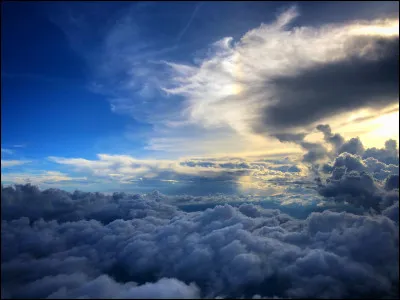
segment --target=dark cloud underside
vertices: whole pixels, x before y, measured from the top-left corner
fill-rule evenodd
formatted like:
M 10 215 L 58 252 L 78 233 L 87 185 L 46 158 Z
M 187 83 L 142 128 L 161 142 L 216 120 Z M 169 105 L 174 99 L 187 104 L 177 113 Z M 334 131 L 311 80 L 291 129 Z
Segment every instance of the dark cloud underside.
M 354 45 L 359 52 L 365 47 L 373 45 L 376 49 L 374 57 L 352 57 L 344 61 L 326 64 L 307 70 L 291 77 L 274 78 L 275 91 L 278 102 L 267 106 L 263 114 L 262 123 L 256 125 L 256 129 L 262 131 L 262 128 L 284 129 L 309 125 L 321 119 L 362 107 L 383 107 L 398 101 L 399 89 L 398 83 L 399 79 L 399 43 L 398 38 L 389 40 L 381 39 L 375 40 L 364 38 Z

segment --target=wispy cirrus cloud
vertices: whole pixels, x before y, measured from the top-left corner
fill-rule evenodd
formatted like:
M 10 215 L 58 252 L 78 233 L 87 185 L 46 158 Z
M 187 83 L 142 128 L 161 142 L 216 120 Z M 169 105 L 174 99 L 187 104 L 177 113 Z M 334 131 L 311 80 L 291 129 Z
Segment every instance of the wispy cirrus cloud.
M 5 148 L 1 148 L 1 154 L 4 154 L 2 153 L 7 154 L 12 154 L 15 152 L 13 150 Z
M 1 163 L 1 168 L 3 169 L 21 165 L 29 163 L 31 161 L 25 160 L 3 160 L 2 158 Z
M 190 17 L 189 21 L 187 23 L 179 33 L 177 37 L 177 43 L 179 43 L 182 38 L 185 34 L 189 28 L 198 11 L 200 8 L 204 3 L 202 2 L 198 3 L 200 4 L 196 4 L 195 9 L 193 11 L 192 15 Z

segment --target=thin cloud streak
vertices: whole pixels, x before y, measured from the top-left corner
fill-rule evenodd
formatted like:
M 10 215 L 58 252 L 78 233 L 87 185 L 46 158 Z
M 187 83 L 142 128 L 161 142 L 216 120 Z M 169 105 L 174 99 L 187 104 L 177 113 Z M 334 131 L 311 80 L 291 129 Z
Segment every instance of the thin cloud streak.
M 189 28 L 200 7 L 205 3 L 202 2 L 198 4 L 197 4 L 188 22 L 185 27 L 181 30 L 176 39 L 176 44 L 178 44 Z
M 6 168 L 8 168 L 25 164 L 29 163 L 31 161 L 23 160 L 1 160 L 1 169 Z

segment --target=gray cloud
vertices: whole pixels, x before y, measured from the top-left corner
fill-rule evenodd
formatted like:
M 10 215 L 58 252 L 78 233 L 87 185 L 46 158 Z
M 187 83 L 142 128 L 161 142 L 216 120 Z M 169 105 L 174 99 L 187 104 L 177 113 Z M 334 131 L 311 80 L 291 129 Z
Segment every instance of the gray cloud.
M 399 200 L 398 183 L 399 165 L 386 164 L 372 157 L 364 159 L 359 155 L 343 152 L 336 157 L 332 164 L 324 164 L 321 169 L 325 173 L 330 174 L 325 183 L 319 182 L 318 192 L 323 196 L 339 202 L 345 202 L 366 208 L 372 208 L 378 211 L 386 208 Z M 386 148 L 389 146 L 387 142 Z M 383 151 L 386 149 L 378 149 Z M 395 192 L 387 192 L 395 190 Z M 390 146 L 393 143 L 389 142 Z
M 225 205 L 195 212 L 185 212 L 164 203 L 164 196 L 158 193 L 143 195 L 131 195 L 120 193 L 107 196 L 99 193 L 67 192 L 55 189 L 45 191 L 26 185 L 13 188 L 2 188 L 2 233 L 1 237 L 2 261 L 1 291 L 13 298 L 77 297 L 96 298 L 116 297 L 125 298 L 191 298 L 223 296 L 240 297 L 316 297 L 340 298 L 349 297 L 398 297 L 398 215 L 394 209 L 398 202 L 387 208 L 382 215 L 358 215 L 328 211 L 312 213 L 304 220 L 295 219 L 277 210 L 265 209 L 252 204 L 243 204 L 238 207 Z
M 329 143 L 330 144 L 335 148 L 333 149 L 337 149 L 342 146 L 344 142 L 344 138 L 339 134 L 333 134 L 329 125 L 327 124 L 321 124 L 316 126 L 316 128 L 323 133 L 325 142 Z
M 370 47 L 376 48 L 374 56 L 359 57 L 354 55 L 343 61 L 328 63 L 304 71 L 291 76 L 283 76 L 272 80 L 276 95 L 279 100 L 268 105 L 264 111 L 261 124 L 254 125 L 257 131 L 265 131 L 261 128 L 271 128 L 275 130 L 279 130 L 309 125 L 318 120 L 340 113 L 367 106 L 378 108 L 383 107 L 389 104 L 396 103 L 399 93 L 398 83 L 399 79 L 399 65 L 398 38 L 390 39 L 385 39 L 373 37 L 363 37 L 355 40 L 348 46 L 355 53 L 359 53 Z M 251 92 L 263 94 L 263 90 Z
M 365 152 L 364 147 L 361 141 L 357 136 L 356 138 L 352 138 L 348 141 L 344 142 L 339 148 L 337 151 L 339 154 L 342 153 L 346 152 L 349 153 L 356 155 L 361 155 Z
M 378 160 L 387 164 L 393 164 L 398 165 L 399 163 L 399 154 L 397 146 L 397 142 L 394 140 L 387 140 L 385 144 L 385 148 L 383 149 L 378 149 L 374 147 L 368 149 L 364 152 L 363 157 L 366 158 L 370 157 L 375 158 Z
M 388 190 L 399 189 L 399 175 L 392 175 L 392 174 L 388 176 L 385 181 L 385 189 Z
M 313 164 L 320 160 L 324 159 L 329 155 L 328 151 L 322 144 L 318 143 L 313 143 L 305 141 L 304 139 L 308 133 L 278 133 L 273 135 L 275 137 L 282 142 L 291 142 L 300 145 L 303 149 L 307 151 L 303 156 L 303 162 L 309 163 Z
M 329 152 L 322 143 L 309 143 L 304 140 L 306 136 L 305 134 L 276 134 L 275 136 L 282 141 L 291 142 L 298 144 L 307 151 L 303 157 L 303 161 L 311 164 L 311 170 L 315 173 L 318 187 L 317 190 L 319 194 L 327 199 L 333 200 L 340 203 L 344 203 L 367 209 L 371 208 L 379 212 L 399 201 L 398 185 L 399 163 L 399 153 L 396 140 L 389 140 L 385 142 L 385 147 L 381 149 L 373 148 L 365 149 L 360 139 L 357 137 L 346 141 L 341 135 L 337 133 L 333 134 L 329 125 L 325 124 L 321 124 L 317 126 L 317 130 L 323 133 L 325 142 L 332 145 L 332 149 Z M 318 162 L 325 160 L 325 164 L 319 165 Z M 321 173 L 325 180 L 320 180 Z

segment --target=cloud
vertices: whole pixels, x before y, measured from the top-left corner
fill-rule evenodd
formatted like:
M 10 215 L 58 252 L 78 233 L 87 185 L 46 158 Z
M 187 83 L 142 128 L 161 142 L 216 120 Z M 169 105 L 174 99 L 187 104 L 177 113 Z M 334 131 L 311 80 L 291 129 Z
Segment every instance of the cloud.
M 125 284 L 118 283 L 112 278 L 106 275 L 102 275 L 93 279 L 82 273 L 73 273 L 64 275 L 48 276 L 39 279 L 34 282 L 27 284 L 23 291 L 18 292 L 19 296 L 39 298 L 46 297 L 53 299 L 77 298 L 94 299 L 98 298 L 139 299 L 163 299 L 167 298 L 188 299 L 199 298 L 198 293 L 198 288 L 194 285 L 187 285 L 179 280 L 173 279 L 163 278 L 156 282 L 152 283 L 146 283 L 142 285 L 137 285 L 132 282 Z
M 321 179 L 317 179 L 319 184 L 318 191 L 321 195 L 339 202 L 345 202 L 366 208 L 372 208 L 379 211 L 391 205 L 399 200 L 398 186 L 399 160 L 397 145 L 395 141 L 391 140 L 387 141 L 384 149 L 366 149 L 364 152 L 364 147 L 358 138 L 352 138 L 339 147 L 339 154 L 334 160 L 332 164 L 324 164 L 321 169 L 325 173 L 330 174 L 325 183 L 321 183 Z M 376 157 L 380 157 L 383 161 L 379 161 Z M 394 162 L 394 164 L 390 164 L 386 162 Z M 346 150 L 348 152 L 341 152 Z
M 3 160 L 2 158 L 1 163 L 1 168 L 8 168 L 24 164 L 28 163 L 31 161 L 21 160 Z
M 169 195 L 180 194 L 204 195 L 222 193 L 232 194 L 237 193 L 253 193 L 266 196 L 282 192 L 283 187 L 276 185 L 274 180 L 292 181 L 296 179 L 308 180 L 309 175 L 307 169 L 302 164 L 295 160 L 273 161 L 267 162 L 260 160 L 260 156 L 252 158 L 229 157 L 199 158 L 184 157 L 174 160 L 139 159 L 126 155 L 117 155 L 99 154 L 97 160 L 90 160 L 79 158 L 48 157 L 49 160 L 58 164 L 65 165 L 74 176 L 84 176 L 90 181 L 104 183 L 98 188 L 102 191 L 114 191 L 118 190 L 129 191 L 145 191 L 157 189 Z M 103 184 L 107 185 L 107 190 Z
M 329 154 L 328 150 L 320 143 L 309 142 L 305 141 L 306 133 L 279 133 L 272 135 L 282 142 L 287 143 L 292 143 L 300 145 L 302 149 L 307 151 L 303 156 L 303 162 L 313 164 L 319 161 L 323 160 L 327 158 Z
M 147 8 L 136 4 L 116 12 L 110 3 L 110 8 L 103 11 L 96 6 L 96 13 L 85 16 L 84 11 L 85 5 L 72 6 L 70 20 L 61 26 L 78 52 L 83 54 L 93 68 L 93 90 L 107 96 L 112 112 L 128 114 L 134 118 L 152 125 L 151 132 L 147 134 L 146 149 L 176 154 L 183 149 L 194 155 L 205 154 L 216 151 L 220 153 L 245 152 L 274 148 L 279 149 L 280 143 L 270 136 L 291 132 L 292 127 L 303 129 L 345 112 L 349 113 L 363 107 L 384 108 L 398 100 L 398 19 L 379 19 L 359 20 L 311 26 L 292 25 L 301 12 L 295 5 L 283 11 L 271 22 L 249 30 L 236 40 L 228 35 L 207 46 L 207 54 L 200 57 L 193 55 L 193 63 L 178 61 L 170 54 L 177 50 L 187 53 L 185 46 L 175 47 L 152 29 L 150 14 L 144 13 Z M 322 156 L 320 149 L 310 154 L 309 161 Z M 95 21 L 102 20 L 98 27 L 92 28 L 87 21 L 91 18 Z M 159 17 L 168 21 L 171 15 L 167 13 Z M 186 32 L 184 27 L 179 36 Z M 270 147 L 273 142 L 278 147 Z M 197 13 L 198 5 L 192 16 Z M 103 22 L 103 17 L 110 22 Z
M 15 152 L 13 150 L 4 148 L 1 148 L 1 154 L 5 153 L 6 154 L 12 154 Z
M 399 189 L 399 175 L 392 174 L 388 176 L 385 181 L 385 189 L 388 190 Z
M 89 172 L 93 175 L 105 178 L 117 177 L 122 181 L 137 178 L 180 180 L 192 180 L 209 178 L 211 180 L 215 180 L 225 178 L 224 180 L 233 179 L 238 176 L 255 172 L 259 175 L 265 175 L 271 172 L 277 171 L 282 172 L 301 172 L 301 169 L 295 165 L 287 165 L 288 161 L 282 166 L 272 163 L 261 162 L 256 160 L 250 160 L 229 158 L 216 158 L 212 161 L 205 159 L 191 159 L 163 160 L 139 159 L 126 155 L 120 155 L 98 154 L 98 160 L 89 160 L 81 158 L 72 158 L 50 157 L 48 159 L 59 164 L 68 165 L 79 171 Z
M 365 158 L 371 157 L 388 164 L 399 164 L 399 153 L 397 147 L 397 142 L 392 139 L 385 142 L 385 148 L 383 149 L 378 149 L 375 147 L 367 149 L 364 153 L 363 156 Z
M 360 139 L 358 137 L 356 138 L 352 138 L 348 141 L 344 142 L 338 150 L 338 153 L 343 153 L 345 152 L 350 153 L 356 155 L 362 155 L 364 152 L 364 147 Z
M 266 133 L 272 134 L 292 128 L 308 126 L 319 120 L 366 106 L 383 107 L 396 102 L 398 97 L 398 20 L 380 20 L 324 25 L 320 27 L 290 27 L 290 22 L 299 14 L 294 7 L 279 15 L 275 22 L 250 30 L 238 42 L 227 37 L 211 45 L 210 55 L 195 65 L 168 63 L 173 75 L 164 90 L 170 94 L 184 97 L 185 117 L 189 121 L 205 127 L 228 126 L 243 135 Z
M 325 142 L 329 143 L 330 144 L 334 147 L 335 151 L 344 144 L 344 138 L 339 134 L 332 134 L 332 132 L 330 126 L 327 124 L 319 124 L 321 125 L 317 125 L 316 129 L 323 133 Z
M 357 137 L 345 140 L 343 136 L 337 133 L 334 134 L 328 124 L 320 124 L 315 128 L 323 134 L 324 143 L 314 143 L 306 142 L 304 138 L 308 137 L 306 133 L 290 133 L 276 134 L 275 136 L 283 142 L 290 142 L 298 144 L 307 151 L 303 157 L 303 162 L 310 164 L 310 170 L 316 175 L 317 189 L 319 194 L 329 200 L 349 204 L 366 209 L 372 209 L 380 211 L 392 205 L 399 200 L 398 185 L 399 163 L 399 152 L 396 141 L 391 139 L 386 141 L 384 149 L 372 148 L 365 149 L 360 139 Z
M 380 297 L 398 297 L 398 213 L 394 210 L 398 202 L 386 209 L 382 215 L 358 215 L 328 211 L 311 213 L 305 220 L 295 219 L 277 210 L 265 209 L 249 203 L 235 207 L 223 205 L 197 212 L 184 212 L 165 203 L 164 197 L 158 193 L 146 195 L 130 195 L 119 193 L 107 196 L 99 193 L 67 192 L 55 189 L 41 191 L 31 186 L 2 187 L 2 239 L 2 291 L 12 298 L 31 297 L 145 298 L 169 297 L 196 298 L 258 296 L 267 297 L 320 297 L 335 298 L 375 296 Z
M 265 108 L 262 121 L 264 126 L 282 129 L 308 125 L 315 121 L 337 114 L 364 107 L 384 107 L 397 101 L 399 92 L 398 87 L 398 38 L 391 40 L 384 38 L 370 37 L 351 41 L 360 45 L 350 50 L 355 53 L 377 47 L 382 48 L 374 51 L 384 52 L 377 57 L 357 57 L 351 56 L 339 61 L 330 62 L 307 69 L 293 75 L 279 77 L 272 80 L 275 90 L 275 96 L 277 101 L 272 103 Z M 299 113 L 300 109 L 308 113 Z
M 72 177 L 67 174 L 57 171 L 36 171 L 34 172 L 18 172 L 20 173 L 9 172 L 2 174 L 2 183 L 7 184 L 24 184 L 29 183 L 43 187 L 62 186 L 74 185 L 75 187 L 87 185 L 95 183 L 97 179 L 89 179 L 86 177 L 80 177 L 72 176 Z
M 197 4 L 191 15 L 191 16 L 188 22 L 187 23 L 179 33 L 177 37 L 177 42 L 179 42 L 185 34 L 188 29 L 193 21 L 194 17 L 195 17 L 199 9 L 204 3 L 200 2 L 202 3 Z

